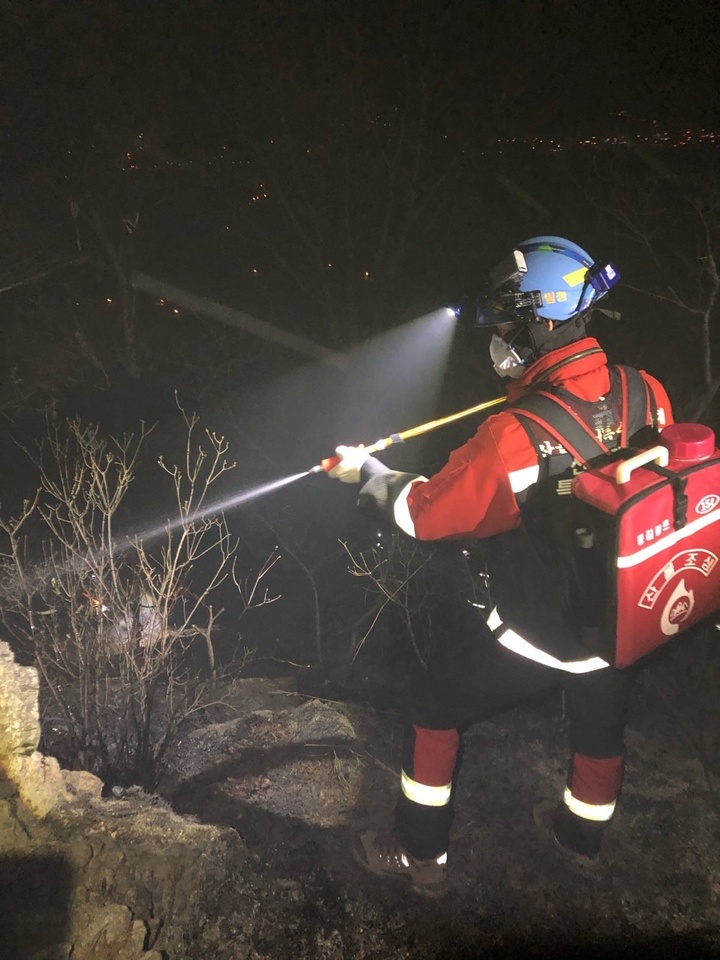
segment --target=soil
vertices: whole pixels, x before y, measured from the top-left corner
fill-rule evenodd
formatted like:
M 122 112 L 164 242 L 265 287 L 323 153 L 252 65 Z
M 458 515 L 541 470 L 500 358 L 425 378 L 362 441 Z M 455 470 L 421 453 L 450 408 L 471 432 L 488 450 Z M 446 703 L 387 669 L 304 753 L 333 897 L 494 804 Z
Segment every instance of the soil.
M 230 715 L 214 717 L 183 737 L 158 794 L 106 785 L 107 797 L 79 798 L 41 822 L 20 811 L 11 789 L 0 795 L 0 901 L 6 913 L 0 926 L 1 960 L 278 960 L 435 960 L 577 958 L 720 958 L 720 806 L 718 802 L 717 657 L 701 660 L 712 632 L 680 656 L 662 655 L 646 669 L 627 728 L 627 774 L 619 808 L 597 863 L 578 863 L 535 826 L 531 812 L 536 801 L 561 796 L 567 764 L 566 727 L 560 694 L 515 709 L 468 731 L 456 794 L 456 814 L 449 860 L 451 889 L 441 900 L 426 900 L 399 880 L 374 877 L 355 864 L 349 849 L 354 832 L 367 825 L 390 826 L 397 787 L 401 722 L 398 714 L 365 704 L 301 696 L 290 685 L 261 680 L 244 681 Z
M 660 665 L 655 678 L 642 689 L 628 731 L 628 769 L 621 805 L 597 863 L 583 865 L 571 859 L 533 824 L 532 807 L 538 799 L 560 796 L 566 770 L 567 752 L 560 696 L 503 715 L 468 732 L 456 799 L 456 814 L 450 858 L 451 893 L 440 900 L 428 900 L 411 891 L 401 880 L 383 880 L 365 873 L 353 860 L 349 848 L 354 831 L 366 825 L 389 825 L 396 791 L 400 727 L 398 717 L 358 707 L 342 707 L 359 732 L 357 742 L 333 747 L 334 755 L 362 768 L 362 788 L 344 823 L 324 827 L 230 799 L 221 784 L 209 785 L 180 804 L 200 820 L 234 827 L 247 845 L 257 909 L 235 954 L 230 933 L 217 956 L 250 960 L 356 960 L 473 958 L 628 957 L 720 957 L 720 818 L 717 785 L 701 755 L 680 734 L 680 722 L 656 694 L 664 666 Z M 327 803 L 342 797 L 346 787 L 341 776 L 322 785 Z M 224 922 L 228 931 L 244 924 L 230 906 Z M 306 747 L 318 757 L 328 750 Z

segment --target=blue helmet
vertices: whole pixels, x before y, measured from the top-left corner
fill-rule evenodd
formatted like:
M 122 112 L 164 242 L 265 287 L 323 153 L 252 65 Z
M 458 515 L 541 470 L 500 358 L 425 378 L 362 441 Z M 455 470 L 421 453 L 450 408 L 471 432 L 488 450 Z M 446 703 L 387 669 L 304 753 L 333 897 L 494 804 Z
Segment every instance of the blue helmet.
M 552 321 L 556 326 L 583 314 L 618 282 L 619 274 L 612 264 L 597 265 L 585 250 L 571 241 L 555 236 L 537 236 L 522 242 L 513 251 L 512 255 L 492 272 L 488 293 L 479 300 L 477 320 L 479 326 L 492 326 L 501 323 L 527 323 Z

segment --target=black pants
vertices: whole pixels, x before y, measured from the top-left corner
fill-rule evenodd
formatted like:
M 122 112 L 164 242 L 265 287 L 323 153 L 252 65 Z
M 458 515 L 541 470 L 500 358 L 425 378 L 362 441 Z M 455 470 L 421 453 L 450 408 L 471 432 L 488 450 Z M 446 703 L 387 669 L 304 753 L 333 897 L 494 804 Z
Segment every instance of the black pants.
M 503 712 L 544 691 L 565 687 L 571 753 L 599 759 L 621 757 L 624 752 L 623 735 L 629 697 L 637 672 L 635 668 L 617 670 L 610 667 L 584 674 L 572 674 L 536 663 L 509 651 L 500 645 L 479 617 L 478 609 L 459 605 L 444 625 L 453 631 L 447 643 L 437 650 L 427 672 L 417 685 L 407 711 L 402 760 L 403 772 L 412 779 L 419 768 L 425 772 L 434 765 L 434 758 L 427 753 L 444 751 L 444 757 L 437 757 L 439 767 L 449 770 L 448 737 L 433 737 L 432 731 L 463 731 L 470 726 Z M 453 816 L 452 800 L 443 806 L 430 806 L 410 801 L 403 794 L 396 809 L 396 833 L 410 853 L 421 858 L 434 856 L 446 850 Z M 457 774 L 459 748 L 455 753 L 453 775 Z

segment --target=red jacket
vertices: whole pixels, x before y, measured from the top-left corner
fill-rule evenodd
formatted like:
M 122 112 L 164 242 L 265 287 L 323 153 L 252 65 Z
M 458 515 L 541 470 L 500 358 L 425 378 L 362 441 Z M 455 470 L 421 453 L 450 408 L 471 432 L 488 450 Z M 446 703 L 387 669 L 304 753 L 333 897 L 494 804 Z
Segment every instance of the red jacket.
M 509 409 L 486 419 L 468 442 L 452 452 L 446 465 L 430 479 L 418 478 L 407 484 L 394 503 L 395 522 L 408 533 L 420 540 L 437 540 L 455 538 L 483 538 L 514 529 L 520 523 L 520 509 L 516 495 L 538 480 L 538 457 L 525 429 Z M 560 386 L 583 400 L 596 402 L 610 390 L 610 379 L 606 356 L 595 339 L 588 337 L 551 352 L 529 366 L 521 379 L 511 382 L 508 391 L 509 404 L 529 392 L 540 382 L 549 386 Z M 671 406 L 666 391 L 656 379 L 640 371 L 655 398 L 659 427 L 672 423 Z M 577 359 L 567 360 L 577 354 Z

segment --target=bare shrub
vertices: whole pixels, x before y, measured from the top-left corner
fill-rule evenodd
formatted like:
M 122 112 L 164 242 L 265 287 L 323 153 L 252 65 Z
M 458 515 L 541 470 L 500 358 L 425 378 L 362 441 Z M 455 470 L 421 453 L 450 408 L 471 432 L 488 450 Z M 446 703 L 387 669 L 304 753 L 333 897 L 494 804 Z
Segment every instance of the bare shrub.
M 3 624 L 17 651 L 35 662 L 41 678 L 41 716 L 44 739 L 67 765 L 91 770 L 107 781 L 153 787 L 161 774 L 166 753 L 191 718 L 221 697 L 216 649 L 219 622 L 224 611 L 213 604 L 218 586 L 232 583 L 238 602 L 235 619 L 248 609 L 275 601 L 263 584 L 280 556 L 274 552 L 253 576 L 240 575 L 236 542 L 231 538 L 223 515 L 214 511 L 208 499 L 215 482 L 235 465 L 226 461 L 227 441 L 206 430 L 203 444 L 196 439 L 198 418 L 182 411 L 188 437 L 180 466 L 158 461 L 172 484 L 174 519 L 139 536 L 120 536 L 118 513 L 132 485 L 140 451 L 149 432 L 143 424 L 137 435 L 105 438 L 97 426 L 48 418 L 48 435 L 32 458 L 39 471 L 39 488 L 14 519 L 0 518 L 5 537 L 0 583 Z M 236 675 L 250 652 L 244 648 L 226 668 Z
M 433 642 L 443 642 L 437 626 L 450 617 L 449 610 L 453 605 L 470 604 L 482 609 L 490 604 L 488 581 L 481 544 L 462 545 L 419 542 L 396 530 L 382 530 L 369 548 L 355 551 L 343 543 L 350 561 L 349 573 L 365 583 L 367 607 L 365 614 L 353 625 L 347 661 L 349 670 L 372 635 L 388 628 L 403 638 L 413 657 L 423 669 L 427 668 L 433 652 Z

